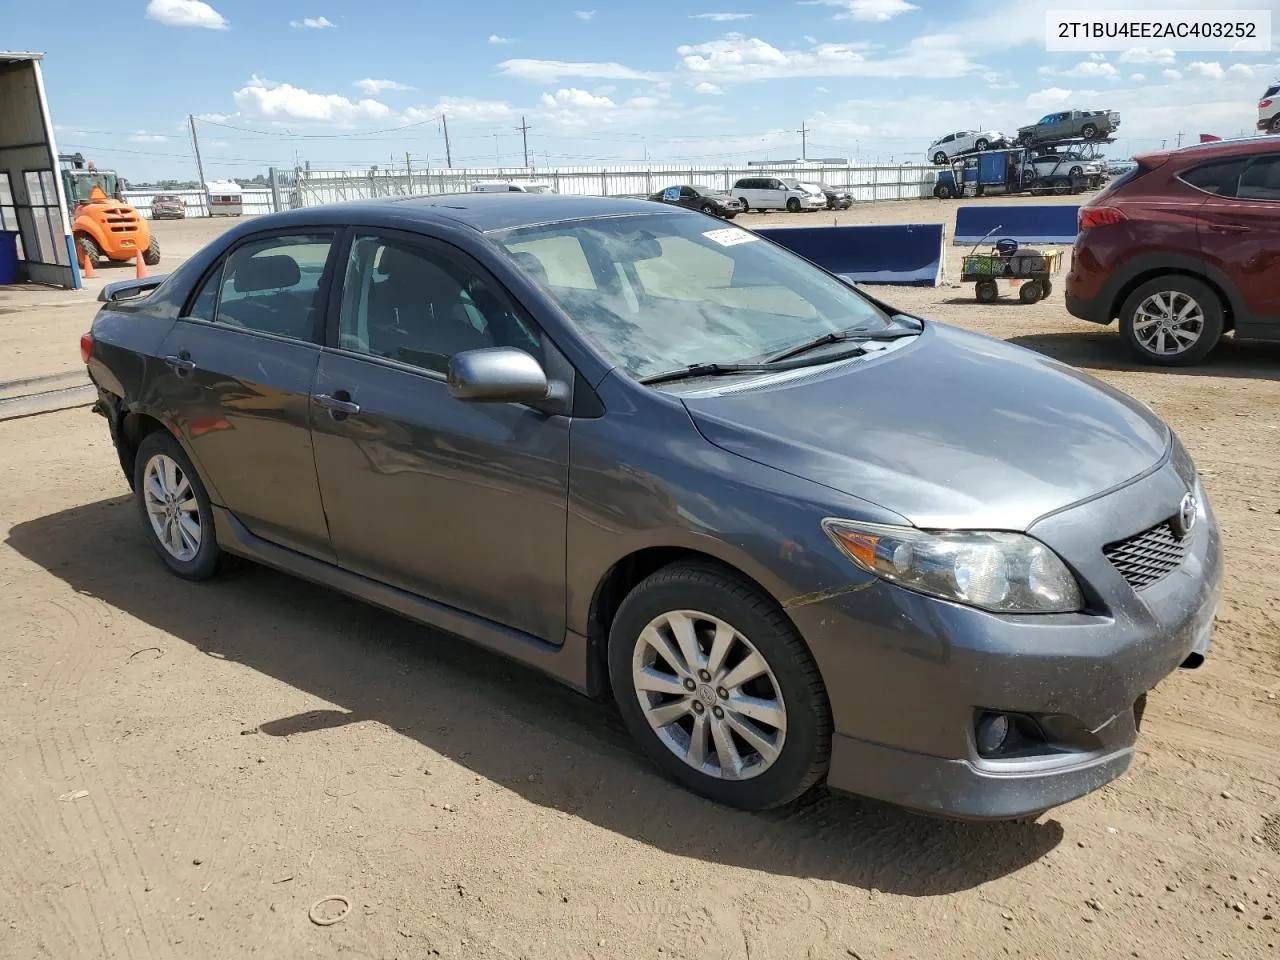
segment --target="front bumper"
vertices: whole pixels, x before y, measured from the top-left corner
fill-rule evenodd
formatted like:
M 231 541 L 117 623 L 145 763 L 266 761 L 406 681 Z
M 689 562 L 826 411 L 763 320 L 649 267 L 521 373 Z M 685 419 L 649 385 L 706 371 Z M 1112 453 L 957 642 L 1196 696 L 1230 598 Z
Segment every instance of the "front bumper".
M 1057 551 L 1078 574 L 1093 612 L 1050 616 L 999 616 L 916 594 L 878 581 L 865 589 L 789 611 L 810 644 L 828 687 L 835 727 L 828 784 L 831 788 L 951 817 L 1002 819 L 1034 814 L 1086 794 L 1122 774 L 1133 756 L 1141 707 L 1149 690 L 1181 665 L 1195 666 L 1206 652 L 1222 586 L 1222 547 L 1212 510 L 1204 500 L 1200 520 L 1187 538 L 1187 556 L 1176 570 L 1137 593 L 1102 554 L 1098 538 L 1140 532 L 1167 520 L 1194 479 L 1187 457 L 1181 459 L 1123 489 L 1037 522 L 1030 532 Z M 1009 756 L 983 757 L 976 746 L 975 720 L 987 710 L 1033 718 L 1045 739 Z

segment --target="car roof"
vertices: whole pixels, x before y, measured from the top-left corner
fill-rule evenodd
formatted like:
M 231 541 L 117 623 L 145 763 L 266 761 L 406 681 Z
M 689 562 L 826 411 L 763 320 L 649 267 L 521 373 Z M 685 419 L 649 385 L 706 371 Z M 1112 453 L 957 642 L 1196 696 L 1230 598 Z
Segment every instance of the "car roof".
M 361 221 L 374 224 L 417 220 L 425 224 L 449 222 L 469 226 L 482 232 L 592 218 L 625 215 L 678 215 L 676 207 L 655 208 L 648 200 L 618 198 L 519 193 L 469 193 L 463 193 L 353 201 L 294 210 L 258 219 L 255 223 L 265 227 L 342 223 L 348 221 Z
M 1204 143 L 1191 144 L 1181 148 L 1163 151 L 1151 151 L 1135 156 L 1136 161 L 1168 155 L 1180 161 L 1192 161 L 1222 155 L 1246 155 L 1254 153 L 1267 153 L 1280 151 L 1280 139 L 1273 136 L 1253 136 L 1230 138 Z

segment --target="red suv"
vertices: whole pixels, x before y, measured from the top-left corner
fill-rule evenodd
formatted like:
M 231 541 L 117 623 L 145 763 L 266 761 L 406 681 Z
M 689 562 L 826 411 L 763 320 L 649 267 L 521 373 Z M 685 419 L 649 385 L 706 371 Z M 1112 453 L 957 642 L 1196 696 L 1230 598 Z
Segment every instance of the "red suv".
M 1242 338 L 1280 340 L 1280 139 L 1257 138 L 1215 142 L 1136 157 L 1137 166 L 1079 210 L 1079 229 L 1065 286 L 1067 310 L 1076 317 L 1106 325 L 1118 317 L 1123 338 L 1144 362 L 1163 365 L 1189 365 L 1205 358 L 1227 330 Z

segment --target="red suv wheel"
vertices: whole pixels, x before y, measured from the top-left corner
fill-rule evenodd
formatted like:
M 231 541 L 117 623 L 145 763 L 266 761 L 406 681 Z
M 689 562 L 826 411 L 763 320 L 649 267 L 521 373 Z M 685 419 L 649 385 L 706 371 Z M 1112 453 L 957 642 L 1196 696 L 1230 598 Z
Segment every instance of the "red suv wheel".
M 1167 366 L 1190 365 L 1203 360 L 1219 342 L 1223 331 L 1224 313 L 1220 299 L 1213 289 L 1201 281 L 1183 275 L 1170 274 L 1144 282 L 1127 297 L 1120 311 L 1120 330 L 1129 346 L 1144 362 Z

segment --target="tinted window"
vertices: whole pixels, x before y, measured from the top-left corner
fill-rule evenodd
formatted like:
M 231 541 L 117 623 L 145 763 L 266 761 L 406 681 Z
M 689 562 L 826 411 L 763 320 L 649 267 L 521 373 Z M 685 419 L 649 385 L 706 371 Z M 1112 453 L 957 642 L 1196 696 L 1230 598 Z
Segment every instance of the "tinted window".
M 301 340 L 317 340 L 322 323 L 323 304 L 321 281 L 333 238 L 324 234 L 273 237 L 249 242 L 233 250 L 223 265 L 214 320 L 219 323 Z M 203 290 L 197 301 L 196 308 L 205 307 L 208 302 Z
M 1192 168 L 1180 174 L 1179 178 L 1192 186 L 1210 193 L 1230 196 L 1234 194 L 1237 182 L 1247 158 L 1227 158 L 1209 162 Z
M 942 143 L 949 143 L 955 140 L 957 134 L 949 134 L 942 138 L 939 142 Z
M 731 362 L 763 357 L 818 335 L 848 328 L 876 330 L 886 327 L 886 317 L 853 290 L 791 253 L 736 227 L 710 229 L 698 218 L 663 213 L 566 222 L 511 230 L 497 237 L 575 323 L 601 350 L 634 376 L 645 377 L 697 362 Z M 559 249 L 569 243 L 581 255 L 591 286 L 559 286 L 550 265 L 540 263 L 543 249 Z
M 540 341 L 496 287 L 461 257 L 436 248 L 419 247 L 367 234 L 355 237 L 346 268 L 339 325 L 339 345 L 345 349 L 410 364 L 433 372 L 446 373 L 450 356 L 461 351 L 496 346 L 515 346 L 539 356 Z
M 1280 201 L 1280 154 L 1256 159 L 1245 171 L 1239 180 L 1236 196 L 1241 199 L 1275 201 Z
M 217 294 L 222 272 L 221 263 L 205 280 L 199 292 L 192 302 L 191 308 L 183 315 L 185 316 L 210 322 L 214 321 L 217 299 Z
M 1268 87 L 1262 98 L 1267 98 L 1275 96 L 1278 93 L 1280 93 L 1280 85 L 1273 85 Z

